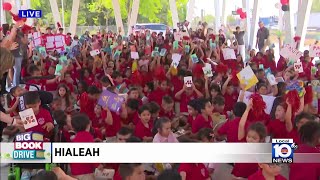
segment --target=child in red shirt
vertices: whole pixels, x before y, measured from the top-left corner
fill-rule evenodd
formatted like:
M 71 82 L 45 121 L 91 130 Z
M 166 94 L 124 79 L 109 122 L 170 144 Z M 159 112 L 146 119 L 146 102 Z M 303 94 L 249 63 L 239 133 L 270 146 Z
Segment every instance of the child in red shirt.
M 105 119 L 103 118 L 102 111 L 102 107 L 100 105 L 96 105 L 94 109 L 95 117 L 94 119 L 91 119 L 91 123 L 93 128 L 97 128 L 101 130 L 101 132 L 104 127 L 105 123 L 104 124 Z
M 226 139 L 227 142 L 239 142 L 238 137 L 238 132 L 240 120 L 244 113 L 246 109 L 246 104 L 242 102 L 238 102 L 234 105 L 234 109 L 233 111 L 235 118 L 236 119 L 226 121 L 218 130 L 218 136 L 226 136 L 225 138 L 221 137 L 218 138 L 220 139 Z M 248 124 L 248 122 L 246 125 L 247 128 Z
M 37 85 L 39 89 L 40 90 L 45 90 L 46 83 L 47 84 L 52 84 L 57 82 L 58 78 L 58 75 L 56 78 L 48 80 L 42 79 L 36 79 L 28 80 L 25 89 L 30 90 L 28 91 L 32 91 L 39 90 L 37 89 L 35 89 L 35 87 L 29 85 Z M 29 68 L 29 72 L 31 75 L 31 77 L 41 77 L 41 70 L 35 65 L 31 65 Z
M 299 131 L 301 138 L 302 143 L 299 145 L 297 150 L 295 150 L 295 153 L 312 153 L 314 158 L 319 157 L 320 153 L 320 150 L 316 148 L 320 143 L 319 141 L 320 137 L 320 126 L 319 122 L 311 121 L 309 121 L 302 126 Z M 314 180 L 318 180 L 320 177 L 320 163 L 318 162 L 319 163 L 296 163 L 290 164 L 290 168 L 289 179 L 292 180 L 299 180 L 303 179 Z M 309 160 L 314 160 L 312 159 L 308 159 Z M 304 160 L 308 160 L 306 159 L 308 158 L 304 159 Z M 313 162 L 317 161 L 315 160 L 313 161 Z
M 273 163 L 269 164 L 259 164 L 259 167 L 262 169 L 260 170 L 248 177 L 248 180 L 266 180 L 270 179 L 279 180 L 287 180 L 286 178 L 281 175 L 280 174 L 281 168 L 282 167 L 277 164 L 271 164 Z
M 12 117 L 18 115 L 18 113 L 19 107 L 18 109 L 19 101 L 19 97 L 22 96 L 23 93 L 25 93 L 25 89 L 21 88 L 20 86 L 17 86 L 10 89 L 10 95 L 14 97 L 13 98 L 10 103 L 9 109 L 6 110 L 6 113 L 10 113 L 10 114 Z
M 186 129 L 191 129 L 193 123 L 198 114 L 199 114 L 198 109 L 198 99 L 194 99 L 194 100 L 189 101 L 187 108 L 188 108 L 188 114 L 187 125 L 183 128 Z
M 32 92 L 28 92 L 24 94 L 24 102 L 26 109 L 32 108 L 33 111 L 35 115 L 35 117 L 38 123 L 38 125 L 34 127 L 27 129 L 26 132 L 37 132 L 43 134 L 45 138 L 50 138 L 51 132 L 52 131 L 54 127 L 53 122 L 53 120 L 49 111 L 41 107 L 40 108 L 41 102 L 40 97 L 38 92 L 34 91 Z
M 205 98 L 197 100 L 199 104 L 198 108 L 198 112 L 200 112 L 192 123 L 192 133 L 195 134 L 201 129 L 204 128 L 213 128 L 212 120 L 211 116 L 212 116 L 213 107 L 211 103 L 208 99 L 203 99 Z
M 87 92 L 82 93 L 80 97 L 79 104 L 80 102 L 80 112 L 88 115 L 90 119 L 94 119 L 95 115 L 94 113 L 94 109 L 98 99 L 100 96 L 101 92 L 98 88 L 94 86 L 90 86 L 87 91 Z
M 153 138 L 152 131 L 153 125 L 151 121 L 151 115 L 149 107 L 147 105 L 143 105 L 139 110 L 139 114 L 140 122 L 139 120 L 135 128 L 135 136 L 136 136 L 145 142 L 152 142 Z
M 155 89 L 155 90 L 150 93 L 148 98 L 150 103 L 151 102 L 154 101 L 160 105 L 162 102 L 162 97 L 167 96 L 165 95 L 170 95 L 170 93 L 168 89 L 168 84 L 167 80 L 164 80 L 159 83 L 161 85 Z
M 275 120 L 269 122 L 267 127 L 268 129 L 268 133 L 271 134 L 272 138 L 286 138 L 286 130 L 285 132 L 286 127 L 285 123 L 286 105 L 284 104 L 280 104 L 276 107 L 275 116 Z
M 181 163 L 178 170 L 182 178 L 182 179 L 187 180 L 211 180 L 211 178 L 207 169 L 203 163 Z
M 187 113 L 188 109 L 187 110 L 187 105 L 189 101 L 198 98 L 202 98 L 203 96 L 203 94 L 198 90 L 197 89 L 193 83 L 192 86 L 193 87 L 188 87 L 184 84 L 182 89 L 175 94 L 175 98 L 180 101 L 180 113 Z
M 222 91 L 221 92 L 225 99 L 225 107 L 224 109 L 227 113 L 227 111 L 231 111 L 233 108 L 233 106 L 237 101 L 239 95 L 238 93 L 231 82 L 230 81 L 232 80 L 233 76 L 231 75 L 229 75 L 227 80 L 225 82 L 222 87 Z
M 84 114 L 77 114 L 72 117 L 71 123 L 74 130 L 76 131 L 76 135 L 72 142 L 78 142 L 76 143 L 85 142 L 94 142 L 94 140 L 93 136 L 89 133 L 90 127 L 90 121 L 88 117 Z M 91 180 L 95 179 L 94 178 L 94 174 L 93 174 L 95 170 L 99 165 L 98 164 L 86 163 L 70 163 L 71 174 L 77 178 L 77 179 L 81 177 L 83 178 L 85 177 Z
M 139 120 L 139 116 L 138 112 L 139 106 L 139 101 L 135 99 L 128 99 L 127 104 L 126 102 L 127 116 L 124 120 L 122 117 L 122 122 L 124 125 L 128 125 L 129 127 L 133 127 L 132 126 L 137 124 Z
M 240 120 L 239 127 L 238 136 L 238 140 L 241 141 L 245 141 L 249 143 L 261 143 L 265 142 L 265 138 L 267 134 L 267 132 L 266 128 L 263 124 L 259 122 L 251 124 L 249 127 L 247 133 L 245 129 L 247 119 L 250 111 L 253 107 L 252 99 L 251 98 L 247 106 L 246 110 Z M 256 163 L 236 163 L 233 168 L 232 173 L 233 175 L 236 179 L 240 177 L 243 178 L 247 178 L 258 170 L 258 164 Z
M 171 120 L 175 117 L 174 110 L 173 111 L 174 107 L 174 103 L 173 99 L 169 96 L 163 96 L 162 99 L 162 101 L 159 114 L 160 117 L 166 117 L 170 119 Z

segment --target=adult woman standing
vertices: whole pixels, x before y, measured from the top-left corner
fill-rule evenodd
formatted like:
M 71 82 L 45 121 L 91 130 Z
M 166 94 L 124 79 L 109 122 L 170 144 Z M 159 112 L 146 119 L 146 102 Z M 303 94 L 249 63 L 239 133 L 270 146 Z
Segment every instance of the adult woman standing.
M 9 50 L 6 49 L 2 47 L 0 47 L 0 83 L 3 77 L 3 74 L 13 67 L 15 63 L 14 57 Z M 0 102 L 0 140 L 1 140 L 3 128 L 7 125 L 5 124 L 13 125 L 20 121 L 16 119 L 9 116 L 10 115 L 5 114 L 5 110 Z M 1 89 L 5 88 L 5 85 L 1 84 Z

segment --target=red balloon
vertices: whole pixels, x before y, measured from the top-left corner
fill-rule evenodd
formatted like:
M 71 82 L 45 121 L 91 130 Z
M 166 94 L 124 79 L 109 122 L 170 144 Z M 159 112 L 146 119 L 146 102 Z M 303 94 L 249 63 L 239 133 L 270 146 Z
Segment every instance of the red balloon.
M 10 11 L 12 9 L 12 5 L 10 3 L 6 2 L 4 3 L 3 4 L 3 10 L 8 11 Z
M 287 5 L 289 2 L 289 0 L 280 0 L 280 3 L 283 5 Z
M 242 8 L 238 8 L 236 12 L 237 12 L 237 14 L 241 15 L 243 13 Z
M 247 15 L 246 16 L 246 12 L 242 12 L 242 14 L 240 14 L 240 18 L 242 19 L 246 19 Z

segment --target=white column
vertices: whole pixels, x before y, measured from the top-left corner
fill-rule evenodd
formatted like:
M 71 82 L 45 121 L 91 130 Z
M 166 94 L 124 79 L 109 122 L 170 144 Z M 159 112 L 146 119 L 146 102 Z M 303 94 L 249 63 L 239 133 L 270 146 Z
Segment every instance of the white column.
M 129 16 L 130 18 L 128 24 L 128 35 L 131 34 L 132 29 L 131 27 L 135 25 L 137 22 L 139 8 L 140 0 L 133 0 L 132 8 L 131 11 L 131 15 Z
M 173 28 L 178 29 L 177 22 L 178 24 L 179 20 L 176 4 L 176 1 L 174 0 L 169 0 L 171 14 L 172 16 Z
M 23 0 L 22 3 L 23 6 L 21 6 L 21 9 L 31 9 L 31 0 Z M 30 26 L 33 26 L 34 20 L 33 18 L 27 18 L 26 24 Z
M 6 15 L 4 9 L 3 11 L 3 6 L 2 6 L 4 1 L 2 0 L 0 0 L 0 17 L 1 15 L 0 23 L 1 27 L 3 25 L 1 24 L 6 24 Z
M 222 0 L 222 16 L 221 20 L 223 25 L 226 26 L 227 24 L 227 17 L 226 13 L 227 15 L 226 8 L 226 0 Z
M 121 35 L 124 35 L 124 28 L 122 20 L 120 7 L 119 2 L 119 0 L 112 0 L 113 8 L 114 10 L 115 18 L 118 32 L 120 27 L 121 29 Z
M 195 4 L 195 0 L 189 0 L 188 5 L 187 15 L 186 20 L 191 24 L 194 14 Z
M 70 22 L 69 31 L 72 35 L 73 37 L 76 33 L 77 21 L 78 17 L 78 13 L 80 4 L 80 0 L 73 0 L 73 2 Z
M 58 28 L 57 25 L 58 22 L 61 23 L 61 19 L 58 7 L 57 2 L 56 0 L 49 0 L 53 16 L 56 28 Z
M 251 27 L 250 38 L 250 44 L 252 47 L 250 48 L 255 48 L 256 42 L 256 36 L 258 29 L 259 14 L 260 0 L 254 0 L 253 11 L 252 17 L 252 21 L 253 27 Z
M 294 30 L 294 15 L 292 5 L 293 4 L 292 1 L 289 4 L 289 9 L 291 10 L 284 12 L 283 18 L 284 16 L 284 22 L 285 26 L 283 28 L 281 25 L 282 29 L 281 30 L 285 29 L 284 30 L 285 34 L 285 38 L 284 42 L 287 44 L 291 44 L 293 42 Z M 283 12 L 282 11 L 281 6 L 279 11 Z M 280 20 L 279 23 L 280 25 Z
M 218 32 L 221 27 L 221 18 L 220 14 L 221 16 L 220 11 L 220 0 L 216 0 L 214 1 L 215 15 L 215 32 L 218 33 Z
M 298 17 L 304 17 L 302 18 L 298 18 L 296 33 L 296 35 L 301 37 L 300 46 L 299 44 L 299 48 L 300 50 L 303 46 L 304 48 L 304 43 L 307 30 L 307 28 L 309 21 L 310 13 L 313 0 L 303 0 L 300 6 L 299 7 L 298 13 Z
M 61 4 L 62 12 L 61 14 L 62 18 L 62 24 L 61 24 L 63 28 L 65 28 L 65 24 L 64 15 L 64 0 L 61 0 Z
M 247 17 L 244 21 L 244 27 L 242 27 L 240 28 L 246 29 L 245 36 L 244 35 L 244 40 L 246 48 L 248 48 L 250 39 L 250 29 L 251 21 L 250 23 L 251 15 L 250 9 L 250 5 L 249 1 L 251 0 L 242 0 L 242 6 L 243 8 L 246 13 Z

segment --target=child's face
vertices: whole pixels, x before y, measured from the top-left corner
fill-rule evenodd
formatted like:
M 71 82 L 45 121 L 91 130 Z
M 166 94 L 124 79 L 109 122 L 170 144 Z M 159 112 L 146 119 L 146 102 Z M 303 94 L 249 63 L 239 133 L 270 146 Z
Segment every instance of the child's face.
M 26 107 L 27 109 L 32 108 L 32 110 L 33 110 L 35 115 L 37 115 L 39 113 L 40 107 L 41 102 L 37 102 L 39 103 L 26 105 Z
M 151 117 L 151 113 L 148 111 L 146 110 L 144 111 L 139 115 L 141 119 L 144 123 L 148 123 L 150 121 Z
M 257 78 L 260 79 L 264 79 L 265 75 L 263 71 L 257 73 Z
M 207 115 L 211 115 L 213 110 L 213 106 L 212 106 L 211 102 L 207 102 L 205 106 L 204 113 Z
M 259 165 L 263 172 L 264 172 L 269 175 L 274 176 L 275 176 L 279 175 L 281 170 L 281 166 L 280 166 L 277 164 L 259 164 Z
M 85 70 L 84 73 L 84 77 L 89 77 L 89 75 L 90 75 L 88 70 Z
M 55 68 L 51 67 L 50 66 L 48 71 L 49 75 L 54 75 L 55 71 Z
M 259 134 L 255 131 L 251 130 L 249 130 L 246 137 L 246 141 L 249 143 L 258 143 L 262 141 L 260 138 Z
M 96 105 L 94 109 L 95 114 L 97 115 L 101 115 L 101 110 L 102 112 L 101 106 L 97 105 Z
M 193 91 L 192 87 L 187 87 L 186 90 L 186 94 L 188 95 L 190 95 L 194 92 Z
M 168 112 L 173 110 L 174 104 L 175 103 L 170 103 L 162 102 L 162 107 L 164 111 Z
M 268 91 L 267 93 L 267 88 L 264 86 L 263 86 L 259 88 L 259 94 L 263 95 L 267 95 Z
M 145 180 L 145 176 L 144 169 L 142 165 L 139 166 L 134 168 L 132 175 L 128 177 L 128 180 Z
M 234 87 L 232 85 L 228 85 L 230 86 L 227 86 L 226 92 L 230 95 L 233 94 L 234 90 Z
M 138 99 L 139 97 L 139 92 L 136 90 L 134 90 L 130 92 L 129 97 L 129 98 L 134 99 Z
M 168 137 L 171 132 L 171 122 L 166 122 L 168 123 L 164 123 L 160 131 L 158 132 L 164 137 Z
M 218 104 L 214 105 L 215 112 L 216 111 L 220 113 L 223 113 L 225 105 L 223 104 L 224 105 L 219 105 Z
M 211 89 L 211 93 L 210 91 L 212 98 L 215 98 L 218 94 L 218 92 L 213 89 L 212 91 Z
M 130 78 L 132 73 L 131 69 L 129 69 L 125 72 L 125 76 L 128 78 Z
M 146 84 L 143 89 L 143 92 L 149 92 L 149 88 Z
M 290 79 L 293 75 L 294 74 L 288 71 L 286 73 L 285 71 L 284 78 L 285 81 L 290 80 Z
M 62 107 L 60 106 L 62 106 L 60 101 L 56 101 L 51 104 L 53 105 L 51 105 L 53 110 L 61 110 Z
M 70 74 L 65 74 L 65 80 L 70 83 L 73 81 Z
M 34 71 L 32 75 L 33 77 L 40 76 L 41 76 L 41 71 Z
M 119 76 L 115 78 L 115 82 L 119 84 L 121 84 L 123 82 L 123 78 L 120 76 Z
M 64 97 L 66 94 L 66 89 L 64 87 L 60 87 L 58 93 L 59 91 L 59 95 L 60 97 Z
M 296 124 L 298 131 L 299 131 L 301 127 L 309 121 L 308 119 L 304 118 L 303 118 L 297 123 Z
M 113 68 L 114 68 L 114 64 L 115 66 L 114 62 L 110 61 L 108 63 L 108 67 Z
M 160 84 L 160 88 L 163 90 L 167 90 L 168 86 L 166 81 L 162 81 Z
M 25 91 L 26 90 L 20 87 L 17 87 L 14 93 L 13 94 L 14 97 L 18 97 L 22 95 Z
M 282 107 L 284 106 L 278 105 L 276 109 L 275 116 L 275 118 L 280 120 L 284 120 L 285 114 L 285 109 Z
M 197 111 L 192 107 L 188 105 L 187 107 L 188 109 L 188 114 L 192 116 L 196 116 L 197 115 Z

